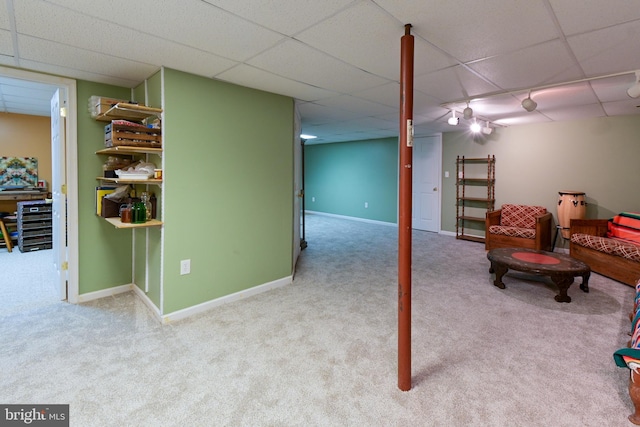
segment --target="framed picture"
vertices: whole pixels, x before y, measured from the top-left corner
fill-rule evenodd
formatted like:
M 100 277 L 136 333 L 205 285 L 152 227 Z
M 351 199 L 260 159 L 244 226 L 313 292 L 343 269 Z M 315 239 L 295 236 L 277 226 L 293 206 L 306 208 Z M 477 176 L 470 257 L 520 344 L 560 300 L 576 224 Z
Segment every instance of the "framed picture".
M 13 188 L 36 187 L 38 183 L 38 162 L 37 158 L 31 157 L 0 157 L 0 188 L 9 189 Z

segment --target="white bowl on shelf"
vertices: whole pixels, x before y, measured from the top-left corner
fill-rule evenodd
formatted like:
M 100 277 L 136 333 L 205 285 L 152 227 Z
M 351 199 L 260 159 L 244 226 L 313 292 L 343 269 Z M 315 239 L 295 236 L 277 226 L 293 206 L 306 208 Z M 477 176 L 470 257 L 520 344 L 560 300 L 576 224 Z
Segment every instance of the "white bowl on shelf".
M 129 172 L 120 170 L 116 170 L 115 172 L 119 179 L 134 180 L 146 180 L 150 179 L 153 175 L 153 171 L 152 173 L 144 172 L 136 171 L 138 172 Z

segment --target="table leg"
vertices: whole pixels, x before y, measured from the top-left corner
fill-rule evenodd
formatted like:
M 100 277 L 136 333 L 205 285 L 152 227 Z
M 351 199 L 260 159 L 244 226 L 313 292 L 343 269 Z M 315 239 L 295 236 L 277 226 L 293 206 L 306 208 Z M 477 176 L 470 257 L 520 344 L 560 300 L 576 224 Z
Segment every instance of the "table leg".
M 507 269 L 506 265 L 500 263 L 492 262 L 490 271 L 490 273 L 492 269 L 494 273 L 495 271 L 495 275 L 494 286 L 495 286 L 501 289 L 505 289 L 505 285 L 502 281 L 502 277 L 508 272 L 508 267 Z
M 558 288 L 560 293 L 554 297 L 557 302 L 567 302 L 567 303 L 571 302 L 571 297 L 567 295 L 567 291 L 570 286 L 574 280 L 574 276 L 556 275 L 552 275 L 551 279 Z
M 590 271 L 585 273 L 582 276 L 582 282 L 580 285 L 580 289 L 587 293 L 589 292 L 588 282 L 590 275 Z

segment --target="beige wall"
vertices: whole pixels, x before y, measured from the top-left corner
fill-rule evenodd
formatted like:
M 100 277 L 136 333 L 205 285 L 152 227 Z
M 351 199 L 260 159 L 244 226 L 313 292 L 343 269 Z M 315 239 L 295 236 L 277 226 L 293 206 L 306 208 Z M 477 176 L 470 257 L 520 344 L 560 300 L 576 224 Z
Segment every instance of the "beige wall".
M 52 167 L 51 154 L 51 131 L 50 118 L 46 117 L 4 113 L 0 113 L 0 157 L 12 156 L 19 157 L 36 157 L 38 160 L 38 171 L 39 179 L 45 179 L 50 187 L 51 181 Z M 15 202 L 0 202 L 0 211 L 7 211 L 11 212 L 15 210 Z
M 640 115 L 526 125 L 496 129 L 492 134 L 475 140 L 465 131 L 443 133 L 443 171 L 442 230 L 455 232 L 455 184 L 456 156 L 477 157 L 496 156 L 496 206 L 506 203 L 517 203 L 541 205 L 553 213 L 555 222 L 557 218 L 558 191 L 581 191 L 586 193 L 588 218 L 608 218 L 621 211 L 640 211 L 640 196 L 637 189 L 640 184 Z M 559 242 L 558 247 L 567 247 L 566 242 Z M 449 171 L 449 178 L 444 178 L 445 171 Z

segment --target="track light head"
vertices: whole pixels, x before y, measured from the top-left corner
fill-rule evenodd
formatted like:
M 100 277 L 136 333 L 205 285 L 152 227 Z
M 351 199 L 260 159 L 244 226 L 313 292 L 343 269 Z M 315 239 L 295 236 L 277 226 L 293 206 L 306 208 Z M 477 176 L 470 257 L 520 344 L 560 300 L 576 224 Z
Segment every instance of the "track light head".
M 473 116 L 473 109 L 469 107 L 469 103 L 467 103 L 467 107 L 463 110 L 463 115 L 464 119 L 468 120 L 472 118 Z
M 526 111 L 530 112 L 534 111 L 537 107 L 537 103 L 533 100 L 531 98 L 531 94 L 529 91 L 529 96 L 522 101 L 522 106 Z
M 640 71 L 636 71 L 635 73 L 636 77 L 636 81 L 627 91 L 628 96 L 632 98 L 636 98 L 640 97 Z
M 481 127 L 479 123 L 476 122 L 478 121 L 474 121 L 470 126 L 470 130 L 474 133 L 478 133 L 481 131 Z
M 486 125 L 486 126 L 481 129 L 481 132 L 486 135 L 490 135 L 494 129 L 489 126 L 489 122 L 487 120 Z
M 453 126 L 458 125 L 459 121 L 459 119 L 455 114 L 455 110 L 452 110 L 452 118 L 451 116 L 448 120 L 448 124 Z

